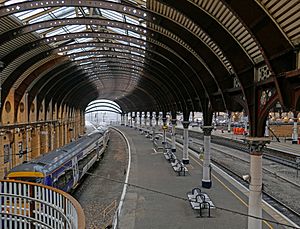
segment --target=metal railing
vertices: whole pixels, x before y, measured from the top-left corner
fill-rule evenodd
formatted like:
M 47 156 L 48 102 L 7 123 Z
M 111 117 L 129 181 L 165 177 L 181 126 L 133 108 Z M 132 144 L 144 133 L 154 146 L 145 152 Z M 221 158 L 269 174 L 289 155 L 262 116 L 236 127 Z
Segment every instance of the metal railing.
M 60 190 L 40 184 L 20 181 L 12 180 L 0 180 L 0 228 L 5 228 L 9 229 L 13 228 L 36 229 L 45 229 L 49 228 L 62 229 L 85 229 L 85 217 L 82 209 L 79 203 L 70 195 Z

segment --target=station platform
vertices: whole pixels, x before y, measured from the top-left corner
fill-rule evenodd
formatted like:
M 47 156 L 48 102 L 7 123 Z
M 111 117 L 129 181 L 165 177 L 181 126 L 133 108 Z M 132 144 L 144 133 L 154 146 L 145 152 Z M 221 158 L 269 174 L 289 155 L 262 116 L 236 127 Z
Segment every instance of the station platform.
M 129 175 L 129 183 L 140 186 L 138 187 L 129 185 L 125 198 L 123 208 L 120 217 L 120 228 L 133 229 L 147 228 L 151 229 L 162 228 L 166 229 L 183 228 L 215 228 L 226 228 L 235 229 L 247 228 L 247 204 L 248 202 L 247 191 L 243 190 L 236 182 L 213 166 L 212 179 L 213 184 L 211 189 L 204 189 L 200 187 L 202 176 L 202 162 L 194 155 L 190 155 L 190 163 L 187 167 L 190 173 L 185 176 L 179 176 L 173 170 L 170 164 L 164 157 L 163 153 L 155 151 L 152 142 L 138 131 L 133 128 L 125 127 L 118 128 L 123 132 L 130 142 L 131 148 L 131 167 Z M 216 207 L 211 213 L 211 217 L 207 217 L 207 211 L 203 210 L 203 216 L 199 217 L 199 212 L 192 209 L 185 194 L 198 186 L 204 192 L 208 194 Z M 276 211 L 264 204 L 263 218 L 279 222 L 289 224 Z M 263 228 L 285 228 L 277 224 L 264 221 Z M 182 151 L 178 146 L 176 154 L 181 160 Z

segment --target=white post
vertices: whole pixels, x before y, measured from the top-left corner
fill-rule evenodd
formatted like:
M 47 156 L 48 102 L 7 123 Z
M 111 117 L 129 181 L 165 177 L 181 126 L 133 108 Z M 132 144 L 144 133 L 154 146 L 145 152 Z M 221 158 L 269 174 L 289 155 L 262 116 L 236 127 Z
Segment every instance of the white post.
M 129 125 L 128 124 L 128 116 L 129 115 L 125 114 L 125 126 Z
M 171 123 L 172 121 L 172 145 L 171 150 L 172 152 L 176 152 L 176 119 L 172 119 Z
M 269 120 L 267 116 L 267 118 L 265 128 L 265 134 L 264 135 L 265 137 L 269 137 Z
M 145 128 L 147 125 L 147 113 L 145 111 L 144 122 Z
M 298 134 L 297 119 L 297 114 L 298 113 L 294 112 L 294 120 L 292 139 L 292 144 L 298 144 Z
M 247 140 L 250 146 L 250 178 L 249 193 L 248 222 L 248 228 L 262 229 L 262 220 L 251 217 L 252 216 L 259 218 L 262 218 L 262 150 L 266 143 L 270 142 L 269 138 L 248 137 Z
M 245 115 L 244 118 L 244 130 L 246 134 L 248 131 L 248 124 L 247 119 L 248 119 Z
M 156 122 L 155 127 L 158 127 L 159 117 L 157 115 L 155 118 Z
M 183 156 L 182 160 L 183 164 L 189 164 L 188 146 L 189 137 L 188 136 L 188 131 L 189 121 L 183 121 L 182 123 L 184 128 L 183 133 L 183 139 L 184 137 L 183 146 Z
M 140 111 L 139 118 L 139 125 L 141 129 L 142 126 L 142 113 Z
M 167 123 L 166 125 L 167 118 L 165 117 L 162 118 L 163 122 L 163 139 L 162 144 L 166 144 L 166 133 Z
M 204 151 L 203 168 L 203 172 L 202 187 L 207 188 L 211 188 L 212 184 L 211 177 L 211 167 L 210 162 L 211 164 L 210 157 L 210 148 L 211 136 L 211 132 L 213 129 L 213 127 L 211 126 L 204 126 L 202 127 L 204 134 Z
M 152 121 L 153 117 L 151 113 L 150 112 L 149 121 L 149 126 L 152 127 Z
M 228 111 L 228 127 L 227 128 L 229 134 L 231 131 L 231 115 Z

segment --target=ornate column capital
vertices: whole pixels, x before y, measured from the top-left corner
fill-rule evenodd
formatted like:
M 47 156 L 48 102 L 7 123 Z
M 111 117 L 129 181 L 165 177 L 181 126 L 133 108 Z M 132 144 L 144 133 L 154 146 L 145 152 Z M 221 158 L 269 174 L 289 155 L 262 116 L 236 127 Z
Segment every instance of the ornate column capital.
M 270 143 L 271 139 L 270 137 L 248 137 L 244 140 L 248 143 L 250 150 L 250 154 L 255 155 L 261 155 L 262 153 L 263 148 L 268 144 Z
M 190 123 L 189 121 L 183 121 L 182 124 L 185 130 L 186 129 L 187 129 Z
M 211 131 L 213 130 L 213 126 L 202 126 L 202 131 L 203 129 L 204 136 L 211 136 Z

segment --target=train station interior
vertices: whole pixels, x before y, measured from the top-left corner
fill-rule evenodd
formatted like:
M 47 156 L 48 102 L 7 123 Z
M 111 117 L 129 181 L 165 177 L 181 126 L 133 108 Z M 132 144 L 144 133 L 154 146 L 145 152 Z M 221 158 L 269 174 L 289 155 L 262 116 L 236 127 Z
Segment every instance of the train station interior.
M 224 159 L 231 149 L 247 151 L 248 166 L 242 174 L 248 189 L 244 206 L 240 210 L 244 215 L 241 228 L 300 228 L 300 209 L 291 205 L 293 198 L 285 204 L 292 209 L 280 218 L 284 204 L 278 207 L 279 214 L 265 209 L 265 175 L 268 164 L 264 160 L 272 158 L 272 173 L 278 180 L 284 170 L 283 182 L 287 181 L 296 189 L 289 194 L 282 193 L 277 202 L 289 195 L 300 196 L 300 181 L 298 177 L 300 158 L 300 0 L 75 0 L 0 0 L 0 182 L 1 196 L 7 188 L 7 196 L 16 195 L 15 190 L 26 184 L 7 181 L 12 171 L 20 165 L 28 176 L 30 163 L 35 163 L 34 172 L 41 184 L 29 190 L 27 200 L 51 186 L 50 191 L 70 202 L 70 211 L 64 215 L 67 204 L 59 206 L 61 217 L 65 217 L 61 224 L 57 220 L 47 226 L 44 213 L 33 221 L 39 206 L 24 202 L 21 208 L 29 207 L 21 217 L 21 210 L 11 206 L 6 206 L 11 199 L 1 199 L 0 228 L 106 228 L 87 223 L 82 210 L 79 194 L 69 193 L 78 186 L 83 190 L 85 186 L 79 183 L 96 162 L 103 163 L 107 160 L 103 152 L 120 152 L 108 143 L 119 142 L 131 156 L 120 154 L 121 164 L 116 165 L 120 172 L 124 188 L 112 203 L 116 210 L 111 228 L 175 228 L 168 225 L 168 217 L 162 217 L 170 208 L 174 209 L 174 217 L 183 223 L 182 228 L 196 228 L 201 219 L 187 211 L 198 208 L 192 203 L 197 203 L 204 212 L 212 205 L 201 193 L 204 189 L 216 204 L 222 200 L 219 195 L 233 189 L 220 190 L 224 188 L 215 184 L 221 176 L 214 151 L 217 143 L 224 146 Z M 191 206 L 167 205 L 161 208 L 162 215 L 156 215 L 160 210 L 152 198 L 142 206 L 138 197 L 152 195 L 143 193 L 147 189 L 179 197 L 189 191 L 193 193 L 184 197 Z M 213 220 L 204 220 L 201 228 L 221 228 L 223 221 L 226 228 L 240 228 L 230 224 L 235 218 L 222 213 L 222 207 L 216 205 L 217 212 L 212 211 Z M 79 143 L 91 138 L 87 128 L 92 125 L 102 132 L 92 151 L 81 157 L 75 155 L 71 149 L 79 148 Z M 55 186 L 61 175 L 46 173 L 65 160 L 72 160 L 60 167 L 67 182 L 69 176 L 73 176 L 73 184 L 65 189 Z M 180 170 L 176 179 L 174 174 L 160 177 L 167 162 L 163 161 L 163 154 L 169 163 L 177 161 L 171 168 Z M 197 182 L 198 192 L 205 204 L 199 203 L 194 190 L 185 190 Z M 135 218 L 130 213 L 133 206 L 143 209 L 142 213 L 135 211 Z M 140 193 L 126 184 L 137 181 L 135 188 L 142 187 Z M 56 204 L 46 196 L 39 202 Z M 235 200 L 225 197 L 228 209 Z M 132 170 L 123 165 L 122 161 L 132 165 Z M 281 170 L 276 163 L 290 167 Z M 56 157 L 48 156 L 56 151 Z M 117 226 L 116 219 L 122 216 Z M 156 217 L 162 221 L 154 222 Z

